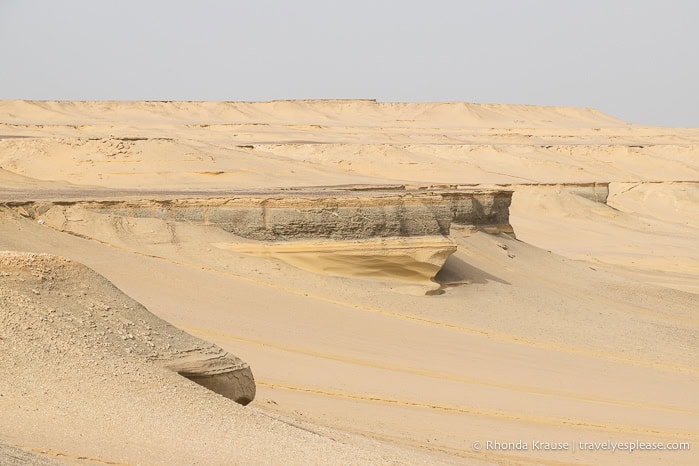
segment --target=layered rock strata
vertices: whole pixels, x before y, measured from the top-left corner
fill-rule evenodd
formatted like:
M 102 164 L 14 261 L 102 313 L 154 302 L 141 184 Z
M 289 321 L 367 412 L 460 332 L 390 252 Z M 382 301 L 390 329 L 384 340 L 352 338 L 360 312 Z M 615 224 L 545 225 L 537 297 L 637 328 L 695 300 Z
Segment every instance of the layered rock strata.
M 178 197 L 161 193 L 156 199 L 137 199 L 125 200 L 99 199 L 82 201 L 62 200 L 12 203 L 13 207 L 23 214 L 58 230 L 122 247 L 128 242 L 129 247 L 146 248 L 139 252 L 149 254 L 148 244 L 178 241 L 179 229 L 186 226 L 214 228 L 232 235 L 229 240 L 209 243 L 219 249 L 278 259 L 298 267 L 318 273 L 392 279 L 427 285 L 429 292 L 436 286 L 432 279 L 457 247 L 448 237 L 452 225 L 494 232 L 512 232 L 508 219 L 512 192 L 503 190 L 427 189 L 413 189 L 398 186 L 359 186 L 296 188 L 266 192 L 240 193 L 218 197 Z
M 509 231 L 509 210 L 512 190 L 455 189 L 449 190 L 437 188 L 422 190 L 409 190 L 402 186 L 385 188 L 377 187 L 364 190 L 337 189 L 289 190 L 260 193 L 239 193 L 214 197 L 160 194 L 150 199 L 116 200 L 110 199 L 5 202 L 6 206 L 20 208 L 29 216 L 37 218 L 62 212 L 65 219 L 63 227 L 70 230 L 71 218 L 70 212 L 80 209 L 116 217 L 151 218 L 162 220 L 215 226 L 244 238 L 261 241 L 280 241 L 314 239 L 359 239 L 424 236 L 447 236 L 452 223 L 495 231 Z

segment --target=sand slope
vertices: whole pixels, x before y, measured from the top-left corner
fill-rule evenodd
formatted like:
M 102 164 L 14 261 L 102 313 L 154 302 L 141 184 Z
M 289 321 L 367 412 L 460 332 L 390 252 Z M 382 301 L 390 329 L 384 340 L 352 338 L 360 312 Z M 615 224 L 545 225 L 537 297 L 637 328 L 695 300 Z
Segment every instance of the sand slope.
M 699 293 L 699 230 L 697 222 L 699 183 L 664 183 L 642 184 L 611 184 L 608 204 L 599 203 L 568 193 L 562 193 L 554 188 L 525 187 L 518 190 L 514 197 L 511 220 L 519 238 L 523 241 L 544 247 L 571 258 L 591 261 L 600 265 L 615 264 L 617 272 L 653 284 Z
M 699 404 L 695 389 L 699 376 L 696 360 L 697 339 L 696 295 L 646 287 L 506 238 L 487 235 L 464 236 L 456 230 L 453 235 L 460 247 L 438 278 L 447 287 L 445 295 L 416 297 L 387 289 L 386 284 L 306 273 L 276 262 L 243 256 L 222 256 L 191 243 L 169 254 L 160 246 L 158 260 L 145 250 L 113 248 L 57 233 L 43 225 L 17 217 L 5 220 L 2 247 L 63 251 L 108 274 L 120 287 L 147 304 L 155 312 L 196 335 L 216 343 L 250 361 L 257 375 L 259 408 L 415 447 L 435 449 L 465 460 L 517 461 L 524 454 L 474 454 L 464 442 L 489 438 L 510 440 L 533 437 L 547 439 L 685 441 L 696 439 Z M 622 464 L 638 458 L 600 454 L 583 456 L 594 463 Z M 692 458 L 674 452 L 643 457 L 652 463 L 666 457 L 692 464 Z M 574 461 L 578 456 L 546 453 L 537 460 Z

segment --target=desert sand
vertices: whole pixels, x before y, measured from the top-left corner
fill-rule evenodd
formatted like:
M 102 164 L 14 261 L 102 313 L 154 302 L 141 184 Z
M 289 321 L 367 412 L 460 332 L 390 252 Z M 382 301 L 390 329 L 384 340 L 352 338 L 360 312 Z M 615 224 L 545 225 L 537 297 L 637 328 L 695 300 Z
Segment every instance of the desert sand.
M 661 464 L 694 465 L 699 457 L 699 129 L 648 127 L 626 123 L 592 109 L 455 103 L 391 103 L 333 100 L 254 102 L 0 102 L 0 252 L 0 323 L 0 463 L 73 464 Z M 245 407 L 176 373 L 150 351 L 168 351 L 160 340 L 147 340 L 141 322 L 163 322 L 163 335 L 239 357 L 253 372 L 257 395 Z M 661 443 L 666 449 L 611 452 L 589 444 Z

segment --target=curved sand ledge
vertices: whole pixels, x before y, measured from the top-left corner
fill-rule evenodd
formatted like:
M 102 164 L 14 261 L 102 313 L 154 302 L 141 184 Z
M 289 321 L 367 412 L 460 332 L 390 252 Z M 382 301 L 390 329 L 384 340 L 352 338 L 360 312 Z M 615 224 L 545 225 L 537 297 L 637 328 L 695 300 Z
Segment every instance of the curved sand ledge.
M 313 272 L 334 275 L 398 280 L 426 287 L 428 292 L 439 289 L 439 284 L 432 281 L 450 255 L 456 251 L 457 247 L 456 243 L 442 236 L 425 236 L 423 237 L 401 237 L 346 241 L 331 240 L 319 241 L 293 241 L 278 243 L 213 243 L 216 247 L 230 251 L 252 254 L 261 257 L 279 259 L 298 268 Z

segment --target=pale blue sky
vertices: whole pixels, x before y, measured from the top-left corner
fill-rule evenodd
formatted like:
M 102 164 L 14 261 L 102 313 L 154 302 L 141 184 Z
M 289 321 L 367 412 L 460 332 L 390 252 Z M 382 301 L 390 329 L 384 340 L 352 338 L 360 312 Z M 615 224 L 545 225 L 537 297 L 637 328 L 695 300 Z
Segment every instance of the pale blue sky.
M 425 0 L 295 0 L 204 1 L 155 0 L 0 0 L 0 99 L 253 100 L 308 98 L 375 98 L 381 101 L 455 101 L 590 106 L 632 122 L 673 126 L 699 126 L 699 1 L 693 0 Z

